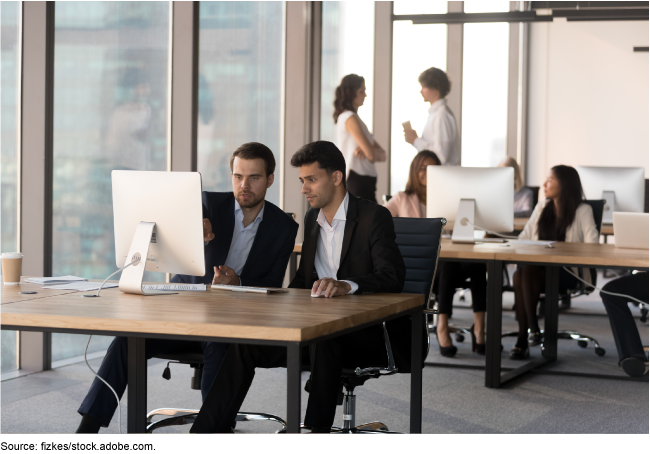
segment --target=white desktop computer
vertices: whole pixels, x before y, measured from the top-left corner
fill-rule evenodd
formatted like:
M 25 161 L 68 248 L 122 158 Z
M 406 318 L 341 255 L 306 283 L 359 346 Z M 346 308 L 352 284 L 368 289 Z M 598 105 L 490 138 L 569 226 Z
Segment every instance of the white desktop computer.
M 201 175 L 197 172 L 130 171 L 114 170 L 112 174 L 112 186 L 116 264 L 120 268 L 134 262 L 122 271 L 119 287 L 122 292 L 146 295 L 155 294 L 169 294 L 169 291 L 144 290 L 142 286 L 144 271 L 151 271 L 201 276 L 205 275 L 201 181 Z
M 495 168 L 477 168 L 446 166 L 428 166 L 427 171 L 427 217 L 442 217 L 454 222 L 452 241 L 463 243 L 474 243 L 474 228 L 502 232 L 511 232 L 514 227 L 514 171 L 511 167 Z
M 614 211 L 621 212 L 644 212 L 645 182 L 645 170 L 641 167 L 609 167 L 579 166 L 575 168 L 579 174 L 584 192 L 587 199 L 606 199 L 602 222 L 606 224 L 612 224 L 613 220 L 612 215 Z

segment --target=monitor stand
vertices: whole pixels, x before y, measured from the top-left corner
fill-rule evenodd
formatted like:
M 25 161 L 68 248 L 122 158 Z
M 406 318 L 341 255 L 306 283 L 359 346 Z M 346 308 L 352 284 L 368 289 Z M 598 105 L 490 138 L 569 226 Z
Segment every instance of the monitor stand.
M 604 208 L 603 214 L 602 223 L 607 224 L 613 224 L 613 213 L 615 209 L 615 191 L 603 191 L 602 195 L 602 199 L 606 201 Z
M 474 231 L 475 199 L 461 199 L 459 203 L 457 214 L 455 219 L 453 232 L 452 235 L 452 243 L 468 243 L 475 244 Z
M 156 241 L 153 237 L 156 225 L 155 222 L 147 222 L 141 221 L 137 227 L 127 257 L 125 261 L 125 265 L 138 258 L 137 261 L 123 270 L 121 276 L 119 283 L 119 288 L 121 292 L 144 295 L 152 295 L 173 294 L 174 292 L 154 290 L 144 290 L 142 286 L 144 273 L 146 266 L 146 260 L 155 261 L 155 257 L 148 257 L 150 243 Z

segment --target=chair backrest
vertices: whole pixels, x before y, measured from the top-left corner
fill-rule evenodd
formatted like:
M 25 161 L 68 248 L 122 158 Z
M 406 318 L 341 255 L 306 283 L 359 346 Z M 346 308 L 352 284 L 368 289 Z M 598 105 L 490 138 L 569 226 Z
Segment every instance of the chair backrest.
M 385 193 L 382 197 L 382 199 L 384 202 L 388 202 L 392 197 L 392 195 L 386 194 Z
M 583 202 L 589 204 L 592 208 L 594 219 L 599 236 L 600 235 L 602 226 L 602 222 L 604 210 L 604 208 L 606 201 L 604 200 L 583 200 Z
M 533 208 L 536 206 L 539 200 L 539 195 L 540 187 L 534 186 L 527 186 L 532 192 L 532 204 Z
M 405 282 L 402 292 L 407 293 L 421 294 L 425 296 L 425 303 L 428 303 L 437 267 L 441 243 L 442 230 L 447 221 L 443 218 L 393 218 L 396 236 L 396 242 L 399 248 L 406 266 L 406 275 Z M 411 369 L 410 353 L 411 341 L 411 321 L 409 316 L 385 322 L 390 339 L 394 359 L 400 373 L 409 373 Z M 428 351 L 428 331 L 425 324 L 423 324 L 422 368 Z

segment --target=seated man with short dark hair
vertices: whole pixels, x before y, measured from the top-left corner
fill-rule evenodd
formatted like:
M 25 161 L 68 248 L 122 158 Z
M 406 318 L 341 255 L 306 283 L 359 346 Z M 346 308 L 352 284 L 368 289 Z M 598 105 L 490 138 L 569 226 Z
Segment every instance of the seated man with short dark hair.
M 399 293 L 403 288 L 406 270 L 401 254 L 395 242 L 396 237 L 392 217 L 387 209 L 369 201 L 351 195 L 345 188 L 345 160 L 336 146 L 330 142 L 318 141 L 304 146 L 292 156 L 291 164 L 299 169 L 302 191 L 311 206 L 305 217 L 305 234 L 299 270 L 289 287 L 310 289 L 313 296 L 329 297 L 380 292 Z M 387 360 L 382 328 L 378 325 L 315 344 L 311 356 L 311 386 L 305 422 L 315 432 L 329 432 L 334 420 L 342 370 L 346 367 L 386 364 Z M 267 368 L 286 367 L 286 347 L 231 344 L 191 432 L 232 432 L 233 423 L 251 385 L 257 367 Z M 306 303 L 327 305 L 327 299 L 306 301 Z
M 233 193 L 203 192 L 204 231 L 206 274 L 202 277 L 175 275 L 171 282 L 204 283 L 266 287 L 281 287 L 289 259 L 294 247 L 298 224 L 279 208 L 265 199 L 266 191 L 274 182 L 275 159 L 270 149 L 259 143 L 246 143 L 236 150 L 230 159 Z M 147 359 L 165 353 L 180 353 L 202 349 L 204 358 L 204 366 L 201 384 L 201 392 L 204 400 L 227 350 L 228 344 L 213 342 L 199 342 L 158 339 L 146 339 L 145 354 Z M 95 377 L 90 390 L 78 411 L 83 417 L 77 433 L 98 433 L 100 426 L 107 427 L 117 407 L 115 396 L 105 384 Z M 99 370 L 98 375 L 108 382 L 121 399 L 127 384 L 127 338 L 117 336 L 110 346 Z

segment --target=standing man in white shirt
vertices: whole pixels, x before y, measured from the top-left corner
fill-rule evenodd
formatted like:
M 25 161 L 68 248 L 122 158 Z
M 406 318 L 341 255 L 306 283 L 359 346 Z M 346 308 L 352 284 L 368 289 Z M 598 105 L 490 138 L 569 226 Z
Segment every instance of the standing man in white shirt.
M 396 243 L 392 216 L 386 208 L 351 194 L 346 190 L 345 181 L 346 162 L 341 152 L 332 142 L 319 141 L 304 145 L 291 159 L 292 166 L 298 167 L 302 189 L 311 207 L 305 217 L 304 240 L 300 264 L 290 288 L 311 289 L 311 295 L 327 298 L 370 293 L 398 293 L 402 291 L 406 273 L 404 262 Z M 335 415 L 338 395 L 341 389 L 341 373 L 344 367 L 363 367 L 385 364 L 387 360 L 382 328 L 377 325 L 314 344 L 311 354 L 311 383 L 305 423 L 314 432 L 330 432 Z M 192 428 L 191 433 L 231 432 L 234 420 L 252 383 L 257 367 L 265 368 L 286 367 L 286 347 L 231 344 L 217 375 Z M 305 304 L 327 305 L 327 299 L 311 300 L 307 297 Z M 355 299 L 349 298 L 349 304 L 355 304 Z M 411 358 L 403 358 L 406 364 Z
M 417 132 L 409 127 L 404 129 L 405 141 L 413 145 L 418 151 L 427 150 L 435 152 L 443 165 L 461 165 L 460 145 L 457 124 L 453 114 L 447 105 L 446 97 L 450 91 L 451 84 L 445 72 L 433 66 L 421 73 L 418 80 L 422 88 L 420 92 L 425 102 L 430 102 L 429 115 L 422 132 L 422 136 L 418 137 Z

